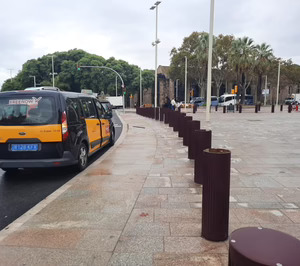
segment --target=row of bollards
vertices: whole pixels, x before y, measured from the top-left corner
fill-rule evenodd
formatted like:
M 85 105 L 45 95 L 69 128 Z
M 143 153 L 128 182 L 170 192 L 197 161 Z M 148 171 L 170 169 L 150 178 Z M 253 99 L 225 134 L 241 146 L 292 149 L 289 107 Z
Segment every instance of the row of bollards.
M 183 138 L 183 145 L 188 147 L 188 158 L 195 160 L 194 167 L 194 182 L 203 185 L 202 216 L 202 231 L 201 236 L 208 240 L 215 241 L 225 241 L 228 237 L 229 207 L 230 175 L 231 152 L 228 150 L 212 148 L 212 130 L 200 129 L 200 121 L 193 120 L 193 118 L 183 113 L 166 108 L 136 108 L 136 113 L 142 116 L 162 121 L 172 127 L 174 132 L 178 132 L 178 136 Z

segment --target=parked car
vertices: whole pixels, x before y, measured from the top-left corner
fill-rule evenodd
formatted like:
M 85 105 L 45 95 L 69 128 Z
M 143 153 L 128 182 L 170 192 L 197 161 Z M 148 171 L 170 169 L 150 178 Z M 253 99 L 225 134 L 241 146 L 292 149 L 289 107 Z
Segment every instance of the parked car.
M 78 170 L 82 170 L 87 167 L 88 157 L 108 144 L 113 145 L 115 140 L 115 131 L 113 123 L 107 114 L 102 104 L 94 97 L 86 94 L 43 89 L 44 90 L 35 90 L 0 92 L 0 167 L 5 171 L 14 171 L 20 168 L 31 168 L 58 167 L 70 165 L 77 165 Z
M 291 97 L 290 98 L 286 98 L 284 102 L 286 105 L 293 104 L 295 104 L 295 99 Z

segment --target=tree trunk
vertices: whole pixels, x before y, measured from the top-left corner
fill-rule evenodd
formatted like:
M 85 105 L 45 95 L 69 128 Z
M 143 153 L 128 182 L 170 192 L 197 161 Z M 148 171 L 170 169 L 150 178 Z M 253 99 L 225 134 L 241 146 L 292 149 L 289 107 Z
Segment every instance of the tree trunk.
M 260 104 L 261 103 L 262 89 L 262 74 L 259 74 L 258 77 L 257 92 L 257 104 Z
M 246 82 L 245 73 L 242 73 L 242 84 L 241 88 L 242 86 L 241 90 L 242 88 L 241 93 L 241 104 L 244 104 L 245 98 L 245 94 Z

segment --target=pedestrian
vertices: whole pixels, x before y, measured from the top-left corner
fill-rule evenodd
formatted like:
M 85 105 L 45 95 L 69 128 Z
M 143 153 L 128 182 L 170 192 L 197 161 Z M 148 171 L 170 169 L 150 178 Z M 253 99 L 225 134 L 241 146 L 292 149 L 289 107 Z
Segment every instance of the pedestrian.
M 173 98 L 171 102 L 172 108 L 170 108 L 174 111 L 176 107 L 176 102 L 174 98 Z

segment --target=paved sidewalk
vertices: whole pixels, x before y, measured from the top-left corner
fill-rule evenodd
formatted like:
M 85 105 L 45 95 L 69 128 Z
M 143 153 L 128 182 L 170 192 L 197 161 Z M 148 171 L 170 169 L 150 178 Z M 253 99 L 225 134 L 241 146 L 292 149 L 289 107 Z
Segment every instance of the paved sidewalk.
M 218 243 L 207 241 L 201 238 L 201 213 L 202 187 L 193 183 L 194 161 L 187 159 L 187 148 L 182 145 L 182 140 L 172 129 L 160 122 L 139 116 L 133 113 L 120 113 L 125 123 L 122 135 L 116 145 L 98 161 L 39 204 L 0 233 L 0 265 L 181 265 L 227 265 L 228 249 L 228 241 Z M 211 123 L 205 123 L 205 112 L 199 112 L 193 115 L 195 119 L 201 120 L 201 127 L 213 130 L 213 147 L 227 148 L 232 151 L 230 227 L 230 231 L 246 226 L 263 226 L 286 232 L 300 239 L 300 126 L 298 113 L 280 113 L 276 114 L 262 113 L 232 114 L 212 113 Z

